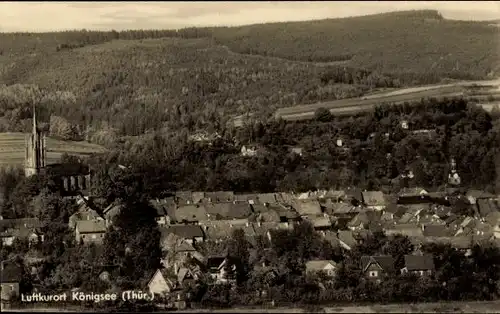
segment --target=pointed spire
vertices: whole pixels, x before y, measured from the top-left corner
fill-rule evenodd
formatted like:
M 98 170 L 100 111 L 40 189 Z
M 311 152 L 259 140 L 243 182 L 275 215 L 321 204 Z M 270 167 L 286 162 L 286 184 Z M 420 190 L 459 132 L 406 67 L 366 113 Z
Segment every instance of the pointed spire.
M 36 111 L 36 107 L 34 103 L 33 104 L 33 134 L 36 134 L 37 130 L 37 126 Z

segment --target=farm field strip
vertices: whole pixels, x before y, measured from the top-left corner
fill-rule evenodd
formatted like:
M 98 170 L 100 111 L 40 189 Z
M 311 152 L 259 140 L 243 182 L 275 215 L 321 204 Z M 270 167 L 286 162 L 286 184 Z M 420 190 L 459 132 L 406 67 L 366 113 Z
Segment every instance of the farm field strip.
M 414 101 L 423 98 L 434 97 L 438 98 L 445 97 L 450 97 L 463 95 L 465 88 L 475 85 L 480 86 L 496 86 L 500 85 L 500 79 L 485 81 L 469 81 L 427 86 L 415 87 L 389 91 L 385 91 L 362 97 L 322 102 L 277 109 L 275 113 L 275 117 L 280 117 L 285 120 L 301 120 L 311 118 L 314 114 L 315 110 L 322 107 L 330 110 L 334 114 L 350 114 L 361 111 L 370 110 L 376 105 L 384 102 L 391 103 L 400 103 Z M 496 95 L 496 92 L 490 95 Z
M 105 148 L 96 144 L 86 142 L 64 141 L 47 137 L 47 164 L 57 163 L 63 154 L 67 153 L 78 156 L 87 156 L 93 153 L 106 152 Z M 26 138 L 29 133 L 0 133 L 0 165 L 21 165 L 24 163 Z

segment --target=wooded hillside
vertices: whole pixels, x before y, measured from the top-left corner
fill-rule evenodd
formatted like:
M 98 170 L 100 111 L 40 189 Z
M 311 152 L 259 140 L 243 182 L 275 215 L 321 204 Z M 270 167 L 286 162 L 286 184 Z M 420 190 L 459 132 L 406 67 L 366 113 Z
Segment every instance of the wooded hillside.
M 239 27 L 172 30 L 144 30 L 117 32 L 82 31 L 36 34 L 0 34 L 0 131 L 24 132 L 29 130 L 30 104 L 35 102 L 68 127 L 64 137 L 74 139 L 86 139 L 98 143 L 124 135 L 135 136 L 154 130 L 206 130 L 210 132 L 221 129 L 230 116 L 253 112 L 259 117 L 269 117 L 276 108 L 359 96 L 374 90 L 439 82 L 446 78 L 463 79 L 481 79 L 496 75 L 499 68 L 500 29 L 481 22 L 446 21 L 436 11 L 411 11 L 350 18 L 302 22 L 261 24 Z

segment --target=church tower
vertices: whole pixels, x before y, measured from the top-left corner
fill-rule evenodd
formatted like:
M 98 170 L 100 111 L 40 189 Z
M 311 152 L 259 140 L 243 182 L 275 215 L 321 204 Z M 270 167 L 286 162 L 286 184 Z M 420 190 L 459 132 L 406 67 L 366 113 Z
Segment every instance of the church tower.
M 45 136 L 41 130 L 39 130 L 37 125 L 36 110 L 35 106 L 33 106 L 33 127 L 32 134 L 27 136 L 26 144 L 25 165 L 25 176 L 28 177 L 39 174 L 40 170 L 45 167 L 46 149 L 46 145 Z

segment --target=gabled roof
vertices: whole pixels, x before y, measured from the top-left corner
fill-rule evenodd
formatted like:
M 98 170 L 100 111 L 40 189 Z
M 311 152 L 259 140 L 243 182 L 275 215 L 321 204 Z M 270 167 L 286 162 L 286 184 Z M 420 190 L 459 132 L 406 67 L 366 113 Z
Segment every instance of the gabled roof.
M 349 247 L 352 248 L 357 245 L 357 242 L 352 231 L 348 230 L 342 230 L 338 232 L 338 239 Z
M 321 207 L 319 202 L 316 200 L 298 200 L 292 204 L 293 208 L 302 216 L 309 215 L 321 215 L 322 213 Z
M 113 203 L 106 207 L 103 212 L 104 216 L 108 219 L 116 217 L 121 211 L 124 206 L 123 204 L 117 204 Z
M 180 222 L 184 221 L 191 222 L 197 222 L 201 221 L 208 220 L 208 216 L 207 211 L 205 206 L 200 204 L 196 204 L 192 205 L 186 205 L 177 207 L 174 212 L 174 217 L 175 221 Z
M 0 282 L 3 283 L 11 283 L 20 282 L 22 278 L 22 274 L 23 270 L 22 267 L 11 261 L 3 261 L 1 264 L 0 269 L 1 267 L 0 274 L 1 274 L 0 278 Z
M 215 192 L 205 192 L 205 199 L 206 199 L 210 202 L 214 203 L 233 202 L 234 200 L 234 193 L 231 191 L 219 191 Z
M 198 204 L 198 203 L 202 202 L 202 201 L 205 197 L 205 192 L 192 192 L 192 199 L 194 204 Z
M 367 225 L 374 222 L 379 222 L 381 217 L 381 212 L 369 211 L 365 211 L 358 213 L 348 224 L 349 227 L 355 227 L 361 224 Z
M 312 223 L 314 228 L 320 228 L 331 227 L 332 225 L 332 223 L 328 216 L 326 217 L 322 215 L 318 215 L 320 216 L 304 216 L 306 217 L 304 218 Z
M 265 203 L 272 204 L 277 202 L 276 198 L 275 193 L 266 193 L 262 194 L 258 194 L 258 198 L 259 202 L 263 204 Z
M 159 228 L 161 233 L 162 233 L 162 238 L 167 236 L 168 234 L 173 233 L 181 238 L 186 239 L 192 239 L 198 237 L 204 237 L 204 235 L 203 231 L 201 227 L 197 225 L 172 225 L 168 227 L 161 227 Z
M 322 204 L 325 208 L 325 212 L 331 215 L 340 215 L 349 213 L 353 211 L 354 207 L 349 203 L 343 203 L 345 202 L 339 203 L 331 203 L 327 202 Z
M 76 222 L 76 230 L 80 233 L 102 233 L 106 232 L 106 225 L 104 221 L 100 220 L 81 220 Z
M 259 213 L 257 219 L 257 221 L 264 222 L 280 222 L 280 216 L 277 212 L 273 210 L 269 210 L 269 211 Z
M 325 240 L 331 244 L 333 248 L 339 247 L 339 239 L 337 236 L 336 232 L 328 230 L 324 231 L 320 231 L 319 234 L 322 235 Z
M 394 270 L 394 260 L 392 256 L 386 255 L 381 255 L 379 256 L 362 256 L 361 259 L 361 267 L 363 272 L 365 272 L 370 265 L 374 264 L 380 267 L 381 269 L 382 270 L 386 272 L 390 272 Z
M 386 202 L 384 195 L 381 191 L 364 191 L 366 192 L 362 192 L 363 202 L 368 206 L 385 206 Z
M 282 192 L 280 193 L 276 193 L 276 198 L 279 203 L 283 203 L 288 204 L 292 203 L 295 198 L 294 197 L 291 193 L 288 193 Z
M 179 205 L 193 204 L 192 192 L 190 191 L 177 191 L 176 193 L 175 191 L 175 196 L 176 204 Z
M 496 197 L 495 195 L 488 192 L 483 191 L 479 190 L 468 190 L 466 194 L 466 197 L 471 197 L 477 199 L 492 199 Z
M 405 267 L 408 271 L 433 270 L 435 269 L 434 264 L 433 256 L 431 255 L 405 255 L 404 257 L 405 263 Z
M 324 270 L 326 266 L 331 265 L 335 267 L 336 267 L 337 263 L 336 263 L 332 260 L 310 260 L 312 261 L 307 261 L 305 265 L 306 267 L 306 271 L 320 271 Z
M 485 221 L 492 226 L 496 226 L 500 224 L 500 212 L 491 212 L 485 217 Z
M 399 234 L 404 235 L 410 237 L 422 237 L 423 233 L 422 228 L 412 224 L 395 224 L 385 230 L 387 234 Z
M 423 235 L 427 237 L 447 237 L 452 235 L 452 231 L 445 225 L 423 225 Z
M 249 217 L 252 213 L 250 205 L 245 203 L 220 203 L 216 204 L 210 204 L 206 205 L 206 210 L 209 215 L 211 219 L 217 217 L 215 216 L 219 216 L 222 218 L 236 219 L 245 218 Z
M 166 235 L 166 237 L 162 239 L 163 248 L 165 249 L 172 252 L 192 252 L 196 251 L 194 247 L 179 236 L 173 233 L 170 233 Z
M 415 187 L 411 188 L 403 188 L 398 194 L 398 196 L 402 197 L 413 196 L 427 195 L 428 193 L 425 189 L 418 187 Z
M 477 202 L 478 210 L 481 217 L 486 217 L 489 213 L 494 212 L 498 212 L 500 211 L 500 207 L 497 201 L 492 199 L 478 199 Z
M 253 201 L 253 203 L 258 203 L 258 198 L 257 194 L 234 194 L 234 201 L 241 202 L 246 202 Z
M 17 219 L 0 219 L 0 231 L 5 230 L 11 228 L 16 229 L 22 227 L 32 228 L 37 229 L 35 228 L 40 228 L 41 224 L 38 218 L 19 218 Z

